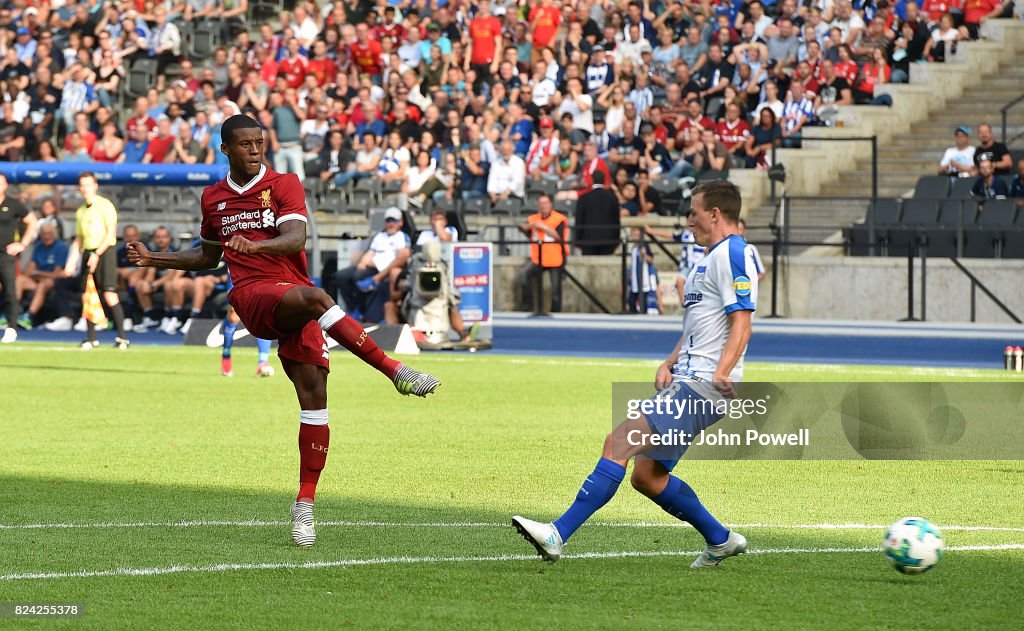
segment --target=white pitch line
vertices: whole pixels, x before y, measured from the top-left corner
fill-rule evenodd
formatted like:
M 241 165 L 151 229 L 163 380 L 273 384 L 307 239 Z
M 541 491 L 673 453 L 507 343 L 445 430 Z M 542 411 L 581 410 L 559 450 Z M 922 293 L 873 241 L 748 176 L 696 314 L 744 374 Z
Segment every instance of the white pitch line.
M 67 572 L 15 573 L 0 575 L 0 581 L 15 581 L 129 576 L 155 576 L 180 573 L 207 573 L 237 571 L 320 569 L 325 568 L 394 565 L 523 561 L 537 559 L 536 555 L 518 555 L 468 556 L 383 557 L 300 563 L 287 562 L 273 563 L 228 563 L 202 566 L 184 565 L 144 568 L 120 568 L 105 570 L 84 570 Z M 562 558 L 580 560 L 695 556 L 701 551 L 624 551 L 620 552 L 598 552 L 567 555 Z M 776 548 L 748 550 L 747 554 L 819 554 L 842 553 L 876 553 L 881 549 L 877 547 L 859 547 L 851 548 L 823 547 L 819 548 Z M 1024 550 L 1024 544 L 1001 544 L 991 545 L 947 546 L 947 551 L 991 551 Z
M 284 527 L 292 524 L 288 521 L 244 520 L 185 520 L 169 522 L 128 522 L 0 524 L 0 531 L 64 529 L 164 528 L 219 527 Z M 318 521 L 316 525 L 324 527 L 415 528 L 508 528 L 511 522 L 402 522 L 380 521 L 344 521 Z M 744 524 L 725 524 L 731 528 L 746 529 L 815 530 L 884 530 L 888 525 L 856 523 L 774 524 L 768 523 L 748 523 Z M 682 522 L 667 523 L 659 522 L 590 522 L 587 526 L 611 528 L 690 528 L 689 524 Z M 957 525 L 939 525 L 942 531 L 991 532 L 1024 532 L 1024 527 Z

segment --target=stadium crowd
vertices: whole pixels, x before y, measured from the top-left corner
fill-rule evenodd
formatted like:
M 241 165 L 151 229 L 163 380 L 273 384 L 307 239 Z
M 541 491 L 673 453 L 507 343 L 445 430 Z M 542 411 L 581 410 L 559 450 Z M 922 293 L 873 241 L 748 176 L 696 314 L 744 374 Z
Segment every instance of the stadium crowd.
M 558 192 L 554 199 L 574 199 L 591 190 L 597 170 L 617 199 L 621 215 L 665 212 L 652 182 L 723 174 L 737 168 L 768 168 L 773 146 L 799 147 L 804 127 L 833 124 L 837 106 L 853 103 L 891 105 L 879 84 L 908 81 L 911 63 L 944 60 L 962 39 L 977 38 L 981 22 L 1011 12 L 1011 4 L 992 0 L 857 1 L 843 0 L 577 0 L 337 0 L 323 5 L 301 1 L 273 16 L 245 0 L 14 1 L 0 6 L 0 91 L 3 95 L 0 154 L 5 161 L 161 163 L 227 163 L 219 149 L 221 121 L 239 112 L 255 117 L 266 128 L 267 163 L 329 190 L 349 190 L 365 180 L 395 195 L 397 207 L 414 213 L 431 203 L 458 200 L 519 209 L 530 191 Z M 24 202 L 44 216 L 57 216 L 56 190 L 40 185 L 22 187 Z M 152 81 L 142 90 L 130 84 L 129 69 L 152 67 Z

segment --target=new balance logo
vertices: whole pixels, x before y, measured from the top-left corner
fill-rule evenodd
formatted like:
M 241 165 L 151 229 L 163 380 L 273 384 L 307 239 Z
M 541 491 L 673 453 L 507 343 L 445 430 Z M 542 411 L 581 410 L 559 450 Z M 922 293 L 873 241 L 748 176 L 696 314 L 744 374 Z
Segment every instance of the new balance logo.
M 220 202 L 217 206 L 216 211 L 221 211 L 226 209 L 226 202 Z

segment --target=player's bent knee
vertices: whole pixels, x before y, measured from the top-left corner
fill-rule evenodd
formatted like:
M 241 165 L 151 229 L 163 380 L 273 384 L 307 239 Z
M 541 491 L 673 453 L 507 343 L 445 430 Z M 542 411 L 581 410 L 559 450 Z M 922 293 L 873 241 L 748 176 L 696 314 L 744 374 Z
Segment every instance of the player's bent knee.
M 648 497 L 653 497 L 659 494 L 663 490 L 665 485 L 662 476 L 653 476 L 650 472 L 644 471 L 638 468 L 634 468 L 630 480 L 632 486 L 635 490 Z

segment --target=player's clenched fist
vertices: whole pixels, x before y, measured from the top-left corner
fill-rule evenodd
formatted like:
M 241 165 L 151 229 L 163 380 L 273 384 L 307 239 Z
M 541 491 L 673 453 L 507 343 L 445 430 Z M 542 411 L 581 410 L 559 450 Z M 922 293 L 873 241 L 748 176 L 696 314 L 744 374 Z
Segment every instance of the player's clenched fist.
M 258 253 L 260 249 L 260 244 L 239 235 L 233 235 L 223 246 L 242 254 L 251 254 Z
M 128 261 L 135 266 L 142 267 L 150 266 L 152 264 L 150 256 L 150 252 L 144 244 L 138 241 L 128 242 L 126 246 Z

